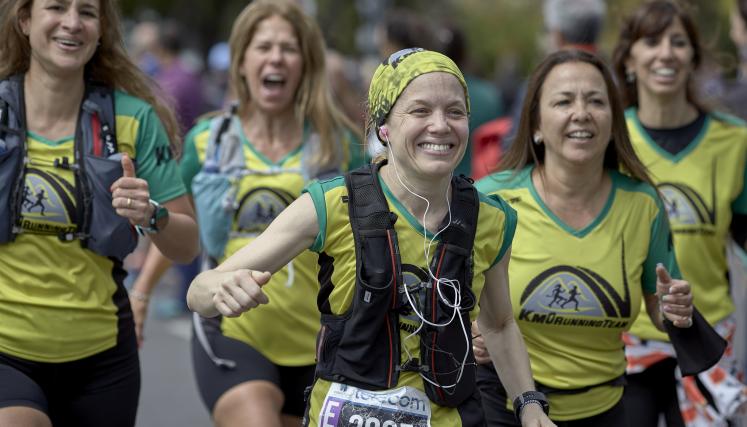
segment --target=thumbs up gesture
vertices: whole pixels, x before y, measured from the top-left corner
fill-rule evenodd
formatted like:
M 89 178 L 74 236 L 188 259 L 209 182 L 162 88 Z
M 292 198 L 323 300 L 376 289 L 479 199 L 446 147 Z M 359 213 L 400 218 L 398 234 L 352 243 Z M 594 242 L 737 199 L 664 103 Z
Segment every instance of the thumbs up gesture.
M 147 181 L 136 177 L 135 167 L 132 160 L 125 152 L 121 159 L 121 163 L 123 171 L 123 176 L 113 183 L 110 189 L 112 193 L 112 206 L 116 211 L 117 214 L 128 219 L 132 225 L 146 226 L 153 213 L 154 207 L 149 203 L 150 195 Z
M 690 285 L 687 281 L 671 278 L 668 271 L 662 264 L 658 264 L 656 268 L 657 280 L 657 295 L 659 298 L 659 308 L 664 318 L 670 320 L 676 327 L 685 328 L 692 326 L 692 316 L 693 310 L 691 289 Z
M 267 304 L 269 300 L 266 295 L 262 292 L 261 288 L 270 280 L 271 276 L 270 272 L 263 272 L 243 269 L 238 271 L 224 272 L 220 281 L 220 285 L 213 296 L 213 303 L 218 311 L 224 316 L 231 317 L 236 317 L 240 315 L 244 312 L 256 307 L 261 304 Z

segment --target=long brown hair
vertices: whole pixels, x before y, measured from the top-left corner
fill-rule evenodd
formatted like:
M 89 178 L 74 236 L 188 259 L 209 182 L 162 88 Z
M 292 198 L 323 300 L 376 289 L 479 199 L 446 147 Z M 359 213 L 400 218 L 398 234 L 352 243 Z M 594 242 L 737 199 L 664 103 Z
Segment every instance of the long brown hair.
M 241 70 L 245 52 L 261 22 L 273 16 L 278 16 L 290 23 L 294 30 L 302 54 L 303 74 L 295 95 L 295 112 L 299 120 L 309 119 L 320 136 L 320 149 L 313 160 L 319 165 L 328 166 L 334 164 L 336 147 L 339 139 L 335 137 L 342 129 L 347 129 L 361 140 L 360 133 L 357 128 L 333 103 L 325 69 L 325 48 L 320 29 L 314 20 L 303 12 L 297 4 L 288 0 L 255 0 L 244 9 L 234 22 L 229 40 L 231 57 L 230 74 L 231 85 L 235 91 L 239 104 L 239 114 L 246 114 L 253 99 Z
M 606 65 L 595 55 L 588 52 L 574 49 L 564 49 L 551 54 L 538 65 L 531 75 L 519 122 L 515 140 L 510 148 L 499 164 L 498 170 L 512 170 L 517 172 L 530 164 L 543 165 L 545 153 L 545 144 L 533 144 L 533 135 L 540 125 L 540 99 L 544 82 L 551 71 L 561 64 L 577 62 L 592 65 L 601 73 L 606 85 L 612 116 L 612 125 L 611 140 L 606 149 L 604 156 L 604 167 L 613 170 L 623 169 L 630 175 L 637 179 L 653 185 L 645 167 L 637 157 L 631 143 L 622 106 L 612 76 Z
M 703 59 L 703 50 L 695 23 L 686 9 L 673 0 L 652 0 L 643 4 L 626 18 L 621 28 L 619 37 L 612 56 L 612 62 L 622 96 L 624 108 L 638 105 L 637 79 L 627 79 L 625 62 L 629 57 L 633 44 L 641 38 L 658 38 L 677 18 L 681 22 L 693 49 L 693 63 L 695 70 L 699 67 Z M 686 93 L 687 101 L 704 112 L 706 107 L 700 103 L 695 94 L 694 81 L 691 74 L 687 84 Z
M 101 32 L 100 43 L 93 56 L 86 65 L 87 76 L 91 79 L 127 93 L 143 100 L 152 106 L 165 127 L 173 154 L 178 157 L 181 150 L 179 125 L 172 109 L 153 95 L 156 84 L 141 71 L 130 59 L 125 49 L 122 33 L 120 16 L 116 0 L 99 0 L 100 26 Z M 27 72 L 30 65 L 31 49 L 28 37 L 22 32 L 20 20 L 30 16 L 33 0 L 1 0 L 0 5 L 0 66 L 0 80 L 15 74 Z

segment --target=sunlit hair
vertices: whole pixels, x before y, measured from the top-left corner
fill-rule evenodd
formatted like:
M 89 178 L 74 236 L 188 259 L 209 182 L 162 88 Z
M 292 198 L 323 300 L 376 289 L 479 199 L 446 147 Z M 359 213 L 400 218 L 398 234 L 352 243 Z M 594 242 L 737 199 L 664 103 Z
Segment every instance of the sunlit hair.
M 631 143 L 622 106 L 610 72 L 605 64 L 595 55 L 581 50 L 569 49 L 552 53 L 537 66 L 531 75 L 515 140 L 499 164 L 498 170 L 513 170 L 517 172 L 530 164 L 542 165 L 545 157 L 545 144 L 533 144 L 533 135 L 540 125 L 540 103 L 544 84 L 549 73 L 557 66 L 568 63 L 584 63 L 595 67 L 600 73 L 604 80 L 610 105 L 612 122 L 611 138 L 604 155 L 604 167 L 613 170 L 621 169 L 633 177 L 653 185 L 645 167 L 637 157 Z
M 259 24 L 270 17 L 279 16 L 288 22 L 294 29 L 302 56 L 303 74 L 295 95 L 295 112 L 299 121 L 309 119 L 321 140 L 320 149 L 313 160 L 320 165 L 331 165 L 335 160 L 335 146 L 338 142 L 339 132 L 346 128 L 361 139 L 356 126 L 334 105 L 325 69 L 325 48 L 320 29 L 314 20 L 303 12 L 299 6 L 290 0 L 255 0 L 243 10 L 234 22 L 229 41 L 231 54 L 230 79 L 239 101 L 239 115 L 251 114 L 252 96 L 241 68 L 247 48 L 251 42 Z
M 86 65 L 86 75 L 93 80 L 123 91 L 147 102 L 152 106 L 163 123 L 169 138 L 172 151 L 177 158 L 180 153 L 181 145 L 179 126 L 173 110 L 153 95 L 156 85 L 130 59 L 125 49 L 121 26 L 121 21 L 116 0 L 99 0 L 100 29 L 101 33 L 100 43 L 91 59 Z M 22 19 L 30 16 L 33 0 L 1 0 L 0 5 L 0 59 L 0 79 L 4 79 L 16 74 L 27 72 L 30 66 L 31 49 L 28 37 L 23 33 L 20 23 Z
M 632 81 L 627 80 L 625 62 L 629 58 L 632 47 L 639 39 L 646 38 L 658 39 L 675 20 L 679 19 L 693 49 L 693 65 L 696 70 L 703 60 L 703 51 L 698 32 L 694 22 L 688 11 L 673 0 L 653 0 L 643 4 L 633 11 L 625 20 L 621 28 L 620 34 L 612 56 L 613 65 L 621 93 L 624 107 L 638 106 L 637 79 Z M 691 74 L 686 89 L 686 97 L 687 101 L 702 110 L 706 109 L 695 96 L 694 81 Z

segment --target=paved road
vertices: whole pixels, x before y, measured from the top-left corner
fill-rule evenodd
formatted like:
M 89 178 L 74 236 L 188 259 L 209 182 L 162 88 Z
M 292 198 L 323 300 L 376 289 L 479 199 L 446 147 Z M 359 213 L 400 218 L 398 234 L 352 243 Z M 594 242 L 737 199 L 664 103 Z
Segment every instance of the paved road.
M 212 427 L 209 416 L 199 397 L 192 370 L 190 347 L 190 316 L 185 315 L 169 320 L 158 319 L 154 314 L 153 305 L 160 303 L 157 296 L 151 308 L 151 315 L 146 326 L 146 341 L 141 353 L 142 385 L 137 423 L 137 427 Z

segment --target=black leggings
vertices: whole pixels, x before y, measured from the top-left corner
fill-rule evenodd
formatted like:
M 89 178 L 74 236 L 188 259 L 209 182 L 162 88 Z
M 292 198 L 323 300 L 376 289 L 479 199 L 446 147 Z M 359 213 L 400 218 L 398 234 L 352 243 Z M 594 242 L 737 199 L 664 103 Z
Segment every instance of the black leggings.
M 513 411 L 508 410 L 506 406 L 507 399 L 506 392 L 492 364 L 487 365 L 478 365 L 477 372 L 477 383 L 482 396 L 482 404 L 486 419 L 486 425 L 490 427 L 522 427 L 516 419 Z M 622 399 L 615 406 L 604 412 L 591 417 L 569 421 L 561 421 L 553 420 L 558 427 L 628 427 L 634 425 L 627 422 L 625 405 Z
M 194 371 L 200 394 L 211 415 L 219 398 L 231 388 L 244 382 L 262 380 L 275 384 L 282 392 L 285 398 L 282 413 L 286 415 L 302 417 L 305 409 L 304 390 L 313 383 L 314 377 L 315 365 L 300 366 L 296 367 L 276 365 L 248 344 L 223 335 L 220 329 L 220 317 L 208 319 L 200 318 L 200 322 L 211 350 L 216 356 L 233 361 L 235 365 L 231 367 L 218 366 L 210 357 L 194 331 L 191 345 Z
M 657 427 L 660 414 L 664 414 L 667 427 L 684 427 L 685 425 L 680 411 L 676 388 L 675 372 L 676 360 L 670 358 L 653 365 L 641 373 L 628 375 L 623 400 L 628 411 L 631 425 L 638 427 Z
M 64 363 L 44 363 L 25 360 L 0 353 L 0 408 L 18 406 L 34 408 L 47 414 L 54 427 L 131 427 L 135 425 L 140 387 L 140 368 L 134 333 L 132 339 L 113 348 L 83 359 Z

